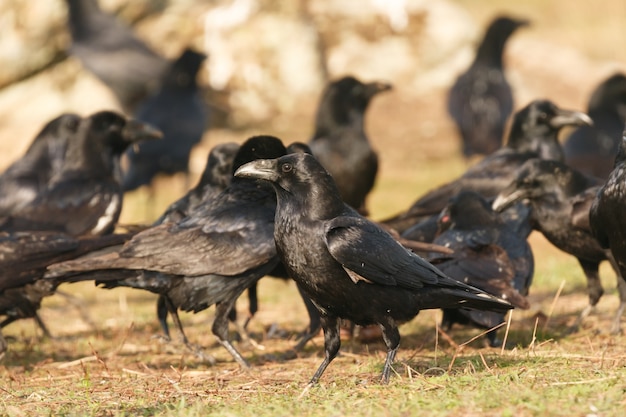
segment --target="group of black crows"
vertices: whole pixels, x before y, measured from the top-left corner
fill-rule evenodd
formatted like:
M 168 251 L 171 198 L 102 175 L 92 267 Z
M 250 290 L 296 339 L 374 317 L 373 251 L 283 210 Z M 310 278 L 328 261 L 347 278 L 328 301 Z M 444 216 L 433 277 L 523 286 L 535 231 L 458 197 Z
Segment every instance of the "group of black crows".
M 577 258 L 588 281 L 589 304 L 580 315 L 577 325 L 592 311 L 604 292 L 597 272 L 600 261 L 608 260 L 616 271 L 620 305 L 610 330 L 618 333 L 626 299 L 626 190 L 626 135 L 626 76 L 617 73 L 599 84 L 589 101 L 587 113 L 561 109 L 548 100 L 535 100 L 513 115 L 504 145 L 505 126 L 513 110 L 513 98 L 503 70 L 502 54 L 509 35 L 529 22 L 501 16 L 492 22 L 478 48 L 475 60 L 449 91 L 448 109 L 459 130 L 464 156 L 486 155 L 457 179 L 429 191 L 402 213 L 377 223 L 367 219 L 366 198 L 375 182 L 379 161 L 364 131 L 364 114 L 372 97 L 392 87 L 382 82 L 364 83 L 349 75 L 328 84 L 320 100 L 311 141 L 286 145 L 273 136 L 255 136 L 241 144 L 229 143 L 213 146 L 198 184 L 167 209 L 152 225 L 116 231 L 124 192 L 149 183 L 157 173 L 187 172 L 190 149 L 200 141 L 206 125 L 206 114 L 195 78 L 205 56 L 188 49 L 173 63 L 153 52 L 119 21 L 99 9 L 95 0 L 67 0 L 72 44 L 69 51 L 113 90 L 129 117 L 110 110 L 84 117 L 66 113 L 47 123 L 24 154 L 0 175 L 0 312 L 5 318 L 2 327 L 20 318 L 35 318 L 45 334 L 50 334 L 37 314 L 42 299 L 63 283 L 92 280 L 104 288 L 129 287 L 158 293 L 157 316 L 164 332 L 169 338 L 168 315 L 173 319 L 187 347 L 201 353 L 188 342 L 178 317 L 178 310 L 197 312 L 216 305 L 212 333 L 242 367 L 249 365 L 229 339 L 229 320 L 236 322 L 235 301 L 248 289 L 250 319 L 257 309 L 256 284 L 265 275 L 295 280 L 311 320 L 295 348 L 300 349 L 323 327 L 326 357 L 310 382 L 316 382 L 340 349 L 339 318 L 361 326 L 378 325 L 388 350 L 381 381 L 388 381 L 400 338 L 397 325 L 412 319 L 421 309 L 442 308 L 445 329 L 458 322 L 489 330 L 487 340 L 493 347 L 501 343 L 495 332 L 510 308 L 529 309 L 528 293 L 534 270 L 533 255 L 527 239 L 532 230 L 540 231 L 553 245 Z M 561 146 L 557 136 L 564 126 L 577 127 Z M 0 332 L 0 351 L 8 347 Z M 122 170 L 121 156 L 125 155 L 129 165 Z M 238 328 L 245 338 L 247 322 Z

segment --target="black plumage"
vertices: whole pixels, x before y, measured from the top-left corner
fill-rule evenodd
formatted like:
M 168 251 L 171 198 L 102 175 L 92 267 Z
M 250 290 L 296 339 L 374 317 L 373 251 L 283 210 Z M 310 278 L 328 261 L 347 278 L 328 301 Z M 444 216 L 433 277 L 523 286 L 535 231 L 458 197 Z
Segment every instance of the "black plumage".
M 36 198 L 38 194 L 46 188 L 50 180 L 61 171 L 65 157 L 65 153 L 69 142 L 75 135 L 81 119 L 79 115 L 65 113 L 48 122 L 37 135 L 23 156 L 11 164 L 0 176 L 0 216 L 7 216 L 18 211 Z
M 584 113 L 561 109 L 548 100 L 535 100 L 515 114 L 506 146 L 493 153 L 471 167 L 457 179 L 431 190 L 421 197 L 405 212 L 384 221 L 383 222 L 401 232 L 430 216 L 438 215 L 452 197 L 464 189 L 474 191 L 486 198 L 494 197 L 515 178 L 518 168 L 529 159 L 538 158 L 549 160 L 563 160 L 562 149 L 558 141 L 558 132 L 565 126 L 592 124 L 591 119 Z
M 57 231 L 76 236 L 87 234 L 96 235 L 109 233 L 113 230 L 121 212 L 122 202 L 122 192 L 118 174 L 120 156 L 129 146 L 142 140 L 160 138 L 160 133 L 148 125 L 127 119 L 118 113 L 107 111 L 101 111 L 81 120 L 74 137 L 68 143 L 62 168 L 49 182 L 45 190 L 41 191 L 34 200 L 10 216 L 0 219 L 0 230 L 9 231 L 24 231 L 28 230 Z
M 68 7 L 68 25 L 72 40 L 69 52 L 80 60 L 82 64 L 112 90 L 126 113 L 131 114 L 139 103 L 160 85 L 161 80 L 168 68 L 168 61 L 156 53 L 135 35 L 130 27 L 99 8 L 97 0 L 66 0 Z
M 168 206 L 164 212 L 153 224 L 156 225 L 166 222 L 177 222 L 188 216 L 192 211 L 204 201 L 210 200 L 216 197 L 229 185 L 232 178 L 233 170 L 232 166 L 235 156 L 239 149 L 239 145 L 233 142 L 229 142 L 214 146 L 209 153 L 204 170 L 196 186 L 186 193 L 185 195 Z
M 528 24 L 527 20 L 516 19 L 504 16 L 494 19 L 490 24 L 482 40 L 477 49 L 475 58 L 469 68 L 457 78 L 449 92 L 447 106 L 449 113 L 454 120 L 462 141 L 462 150 L 465 157 L 470 157 L 475 154 L 487 155 L 493 153 L 502 146 L 505 127 L 508 119 L 513 109 L 513 94 L 505 75 L 503 61 L 503 54 L 506 43 L 510 36 L 520 27 Z
M 620 72 L 606 79 L 596 87 L 589 100 L 587 113 L 593 120 L 593 126 L 582 126 L 573 131 L 568 137 L 563 145 L 566 163 L 583 173 L 606 179 L 610 174 L 621 138 L 623 128 L 626 123 L 626 76 Z
M 366 198 L 374 185 L 378 168 L 378 156 L 371 146 L 364 125 L 365 113 L 372 97 L 379 93 L 390 89 L 392 85 L 380 82 L 363 83 L 352 76 L 346 76 L 329 84 L 324 91 L 317 110 L 314 133 L 309 145 L 312 153 L 333 177 L 345 202 L 362 213 L 367 213 Z
M 601 246 L 609 250 L 621 275 L 622 279 L 618 279 L 618 287 L 620 298 L 620 305 L 617 312 L 612 330 L 617 333 L 620 329 L 621 317 L 626 307 L 626 283 L 623 279 L 626 279 L 626 218 L 624 214 L 626 202 L 626 173 L 625 169 L 626 159 L 626 129 L 625 127 L 619 146 L 613 169 L 606 182 L 598 191 L 593 199 L 588 218 L 593 235 L 597 238 Z
M 433 253 L 427 259 L 450 277 L 478 288 L 508 301 L 517 308 L 527 309 L 530 305 L 526 297 L 534 274 L 534 259 L 530 246 L 526 240 L 531 230 L 529 227 L 516 227 L 520 224 L 527 223 L 529 218 L 519 218 L 512 222 L 508 214 L 494 212 L 488 202 L 478 194 L 473 192 L 462 192 L 453 198 L 439 216 L 439 234 L 433 242 L 454 250 L 452 254 Z M 504 323 L 504 315 L 492 312 L 462 309 L 444 309 L 442 324 L 449 329 L 456 323 L 469 324 L 479 328 L 489 329 Z M 486 334 L 491 346 L 499 346 L 495 329 Z M 528 217 L 531 211 L 514 208 L 515 215 L 522 212 Z
M 168 310 L 180 329 L 177 310 L 198 312 L 216 304 L 216 310 L 212 332 L 240 365 L 247 368 L 248 364 L 228 340 L 228 315 L 240 294 L 258 280 L 272 271 L 279 262 L 273 238 L 276 198 L 270 186 L 247 179 L 233 178 L 229 186 L 215 198 L 202 203 L 187 217 L 176 223 L 163 223 L 140 232 L 119 251 L 98 257 L 59 264 L 52 267 L 49 276 L 69 281 L 95 280 L 107 289 L 122 286 L 147 290 L 162 296 Z M 258 136 L 250 139 L 241 146 L 233 163 L 233 168 L 258 158 L 277 157 L 285 154 L 285 148 L 279 139 L 268 136 Z M 183 334 L 183 341 L 189 346 L 187 339 Z
M 557 161 L 545 161 L 536 159 L 529 161 L 521 167 L 516 178 L 498 196 L 493 204 L 494 209 L 501 210 L 518 201 L 527 200 L 532 210 L 531 215 L 535 229 L 539 231 L 557 248 L 576 257 L 587 279 L 589 302 L 588 307 L 582 312 L 578 323 L 587 316 L 600 299 L 604 292 L 601 283 L 598 270 L 600 262 L 610 259 L 610 255 L 592 235 L 589 223 L 589 211 L 595 195 L 602 181 L 596 178 L 586 176 Z M 626 301 L 626 285 L 618 285 L 621 299 Z M 618 274 L 618 282 L 623 281 Z
M 52 232 L 31 232 L 12 233 L 0 232 L 0 315 L 5 318 L 0 324 L 2 328 L 18 319 L 29 318 L 34 318 L 47 336 L 51 335 L 38 315 L 38 310 L 44 297 L 53 295 L 60 282 L 42 279 L 47 267 L 54 263 L 75 258 L 89 252 L 120 244 L 129 238 L 131 234 L 121 234 L 104 236 L 76 238 L 65 234 Z
M 124 176 L 123 185 L 125 191 L 131 191 L 141 186 L 150 184 L 154 177 L 160 173 L 170 175 L 181 172 L 188 175 L 190 154 L 194 146 L 201 141 L 207 121 L 207 111 L 202 100 L 196 79 L 197 75 L 206 56 L 187 48 L 175 62 L 173 62 L 165 75 L 159 90 L 140 104 L 134 115 L 137 119 L 154 125 L 163 132 L 163 140 L 144 143 L 127 151 L 128 161 L 128 169 Z
M 314 384 L 337 354 L 340 346 L 339 318 L 347 319 L 358 325 L 378 324 L 383 330 L 383 337 L 388 350 L 382 377 L 383 382 L 387 383 L 400 338 L 397 324 L 410 320 L 423 309 L 465 306 L 504 312 L 510 308 L 510 304 L 487 295 L 481 291 L 451 279 L 423 259 L 402 247 L 391 235 L 344 203 L 332 178 L 315 158 L 305 153 L 294 153 L 277 159 L 255 161 L 240 167 L 234 175 L 245 178 L 257 178 L 271 182 L 277 194 L 276 222 L 274 234 L 278 253 L 288 273 L 311 299 L 319 311 L 325 338 L 325 358 L 309 383 Z

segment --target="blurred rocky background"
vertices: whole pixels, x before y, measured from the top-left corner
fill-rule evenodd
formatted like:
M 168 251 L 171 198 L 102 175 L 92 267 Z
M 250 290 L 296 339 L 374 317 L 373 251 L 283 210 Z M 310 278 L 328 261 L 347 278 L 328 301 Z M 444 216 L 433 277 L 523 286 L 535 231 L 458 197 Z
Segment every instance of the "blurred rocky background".
M 561 106 L 584 110 L 589 93 L 600 80 L 618 70 L 626 71 L 626 3 L 622 0 L 600 0 L 596 2 L 573 2 L 564 0 L 512 2 L 501 0 L 214 0 L 99 0 L 100 7 L 132 25 L 138 36 L 163 56 L 174 59 L 188 44 L 209 55 L 200 77 L 211 112 L 211 121 L 193 171 L 201 172 L 208 149 L 213 143 L 226 140 L 243 141 L 249 133 L 263 132 L 289 136 L 286 141 L 305 140 L 311 135 L 316 104 L 326 80 L 350 73 L 364 80 L 382 79 L 394 83 L 394 91 L 376 100 L 368 116 L 373 144 L 381 150 L 382 175 L 413 169 L 415 163 L 424 158 L 442 158 L 456 152 L 456 137 L 444 108 L 445 94 L 456 75 L 468 65 L 486 24 L 497 14 L 505 13 L 530 19 L 533 25 L 514 34 L 506 49 L 507 74 L 514 91 L 517 109 L 537 97 L 548 97 Z M 70 39 L 66 26 L 67 7 L 64 0 L 2 0 L 0 8 L 0 169 L 21 154 L 44 123 L 65 110 L 85 115 L 102 108 L 120 108 L 111 93 L 74 58 L 66 56 Z

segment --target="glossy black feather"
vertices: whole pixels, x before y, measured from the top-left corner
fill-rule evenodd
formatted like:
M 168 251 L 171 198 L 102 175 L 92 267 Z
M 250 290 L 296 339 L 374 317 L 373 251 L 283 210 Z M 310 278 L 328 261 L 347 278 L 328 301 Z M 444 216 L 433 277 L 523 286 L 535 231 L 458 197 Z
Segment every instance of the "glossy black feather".
M 531 284 L 534 271 L 534 259 L 530 246 L 526 240 L 530 232 L 530 227 L 518 227 L 519 224 L 528 223 L 529 219 L 520 218 L 513 222 L 508 214 L 494 212 L 487 201 L 475 192 L 463 192 L 454 197 L 439 217 L 440 233 L 433 242 L 449 248 L 455 251 L 449 255 L 433 253 L 427 258 L 448 276 L 481 289 L 488 293 L 508 301 L 516 307 L 526 309 L 530 307 L 526 296 Z M 492 312 L 461 309 L 444 309 L 443 325 L 449 328 L 456 322 L 472 325 L 481 328 L 489 329 L 504 322 L 504 315 Z M 492 346 L 498 345 L 495 331 L 487 335 Z M 530 212 L 514 208 L 513 212 L 517 214 L 521 211 L 530 217 Z
M 620 295 L 620 305 L 614 323 L 613 330 L 618 332 L 622 313 L 626 307 L 626 284 L 623 280 L 626 276 L 626 217 L 624 213 L 626 202 L 626 129 L 624 129 L 613 169 L 606 182 L 598 191 L 591 206 L 589 217 L 591 230 L 593 234 L 604 248 L 608 248 L 621 274 L 622 279 L 618 281 L 618 288 Z
M 277 195 L 276 225 L 274 234 L 278 253 L 287 271 L 311 299 L 318 309 L 325 336 L 325 359 L 310 383 L 315 383 L 338 352 L 340 344 L 337 319 L 344 318 L 360 325 L 377 324 L 381 326 L 388 351 L 382 378 L 387 382 L 399 341 L 398 324 L 412 319 L 421 309 L 462 306 L 506 312 L 511 306 L 485 294 L 481 291 L 451 279 L 420 257 L 405 249 L 388 233 L 379 226 L 367 220 L 343 202 L 333 179 L 315 158 L 305 153 L 296 153 L 272 160 L 262 160 L 249 163 L 238 169 L 236 176 L 263 179 L 272 183 Z

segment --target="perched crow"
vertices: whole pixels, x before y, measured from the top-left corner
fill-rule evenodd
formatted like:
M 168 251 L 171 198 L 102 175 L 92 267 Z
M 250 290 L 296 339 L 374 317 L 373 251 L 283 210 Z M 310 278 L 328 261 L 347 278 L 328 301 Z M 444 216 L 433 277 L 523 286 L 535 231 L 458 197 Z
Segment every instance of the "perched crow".
M 325 337 L 325 359 L 311 379 L 310 384 L 316 383 L 328 365 L 336 356 L 340 347 L 339 318 L 347 319 L 358 325 L 378 324 L 383 330 L 383 337 L 388 350 L 381 381 L 387 383 L 400 338 L 398 324 L 410 320 L 423 309 L 458 307 L 477 308 L 503 312 L 513 307 L 507 303 L 448 277 L 423 259 L 404 248 L 379 226 L 360 215 L 343 201 L 333 179 L 315 158 L 305 153 L 294 153 L 275 159 L 254 161 L 239 168 L 235 175 L 244 178 L 256 178 L 268 181 L 273 185 L 277 195 L 277 204 L 274 235 L 278 253 L 288 273 L 312 300 L 320 314 Z
M 493 153 L 471 167 L 459 178 L 430 191 L 420 198 L 405 212 L 383 222 L 401 232 L 430 216 L 439 214 L 451 197 L 463 190 L 469 190 L 477 192 L 486 198 L 494 197 L 511 182 L 520 166 L 529 159 L 538 158 L 549 160 L 563 160 L 562 150 L 558 141 L 558 133 L 563 126 L 591 124 L 591 119 L 583 113 L 560 109 L 550 101 L 537 99 L 516 113 L 506 146 Z
M 158 173 L 171 174 L 182 172 L 189 175 L 189 158 L 193 147 L 201 141 L 206 124 L 207 114 L 199 92 L 196 76 L 206 56 L 188 49 L 171 65 L 158 92 L 141 103 L 134 117 L 157 127 L 163 132 L 163 140 L 144 143 L 127 151 L 129 165 L 122 184 L 125 191 L 131 191 L 143 185 L 148 185 Z
M 6 317 L 0 324 L 2 328 L 18 319 L 29 318 L 34 318 L 46 336 L 51 336 L 37 312 L 44 297 L 53 295 L 60 282 L 42 279 L 48 265 L 66 260 L 73 259 L 89 252 L 120 244 L 130 238 L 131 234 L 120 234 L 97 237 L 87 237 L 77 238 L 64 234 L 53 232 L 22 232 L 12 233 L 0 232 L 0 316 Z M 4 351 L 0 347 L 0 354 Z
M 84 66 L 112 90 L 126 113 L 131 115 L 137 104 L 158 87 L 168 67 L 168 61 L 150 49 L 145 43 L 138 39 L 129 27 L 111 15 L 104 12 L 100 9 L 96 0 L 66 0 L 68 7 L 68 24 L 72 40 L 69 52 L 80 60 Z
M 589 100 L 587 113 L 593 120 L 593 126 L 582 126 L 576 129 L 567 139 L 564 144 L 565 159 L 567 164 L 583 173 L 605 179 L 609 177 L 620 141 L 623 128 L 626 123 L 626 76 L 621 73 L 617 73 L 602 82 L 592 94 Z
M 591 232 L 589 220 L 589 213 L 592 201 L 602 181 L 598 179 L 586 176 L 572 169 L 562 162 L 535 159 L 529 161 L 521 167 L 516 178 L 498 196 L 492 205 L 495 210 L 501 210 L 518 201 L 527 200 L 532 210 L 532 217 L 535 229 L 539 231 L 557 248 L 576 257 L 587 279 L 589 298 L 589 305 L 581 314 L 577 326 L 590 313 L 603 294 L 598 268 L 601 261 L 610 259 L 610 254 L 602 248 Z M 621 300 L 626 300 L 626 285 L 618 285 Z M 618 284 L 623 282 L 616 269 Z
M 502 146 L 504 130 L 507 120 L 513 109 L 513 97 L 511 89 L 506 79 L 503 66 L 503 52 L 508 39 L 517 28 L 528 25 L 529 21 L 503 17 L 499 17 L 491 22 L 477 50 L 475 59 L 467 70 L 457 78 L 448 95 L 448 111 L 456 123 L 462 142 L 463 155 L 468 158 L 475 154 L 491 154 Z
M 324 91 L 317 111 L 314 134 L 309 143 L 312 153 L 333 177 L 345 202 L 362 213 L 366 213 L 366 198 L 374 185 L 378 167 L 378 158 L 367 137 L 364 124 L 365 112 L 373 96 L 381 92 L 391 89 L 391 85 L 381 82 L 363 83 L 350 75 L 329 84 Z
M 272 271 L 279 262 L 273 237 L 276 196 L 268 185 L 242 178 L 233 178 L 229 186 L 215 198 L 203 202 L 187 217 L 176 223 L 165 223 L 145 230 L 137 234 L 118 251 L 102 256 L 58 264 L 50 267 L 49 277 L 70 282 L 93 280 L 107 288 L 123 286 L 147 290 L 162 296 L 167 309 L 181 331 L 177 310 L 198 312 L 216 304 L 216 309 L 212 332 L 240 365 L 247 368 L 247 363 L 228 339 L 228 315 L 240 294 L 258 280 Z M 259 136 L 248 139 L 240 148 L 233 163 L 234 168 L 259 158 L 271 158 L 285 155 L 285 148 L 279 139 L 269 136 Z M 184 343 L 189 347 L 189 342 L 182 332 Z
M 483 290 L 491 294 L 508 301 L 517 308 L 527 309 L 530 305 L 526 297 L 531 284 L 534 270 L 534 258 L 527 240 L 531 228 L 518 228 L 516 225 L 529 219 L 522 219 L 518 222 L 512 222 L 508 217 L 493 211 L 487 201 L 477 193 L 463 191 L 453 198 L 439 216 L 439 226 L 440 232 L 434 243 L 453 249 L 452 255 L 433 253 L 427 259 L 450 277 Z M 444 309 L 443 326 L 450 329 L 454 323 L 470 324 L 479 328 L 490 329 L 504 322 L 504 315 L 492 312 L 461 309 Z M 498 346 L 500 343 L 495 330 L 486 334 L 491 346 Z
M 626 308 L 626 291 L 622 288 L 626 287 L 625 281 L 626 277 L 626 219 L 624 215 L 626 202 L 626 180 L 625 176 L 626 148 L 626 129 L 624 129 L 613 169 L 606 182 L 598 191 L 592 203 L 589 214 L 590 228 L 602 247 L 609 249 L 620 272 L 622 279 L 618 279 L 618 288 L 620 296 L 620 305 L 612 328 L 613 332 L 619 332 L 621 316 Z
M 122 205 L 122 192 L 118 177 L 119 157 L 129 146 L 145 139 L 159 138 L 161 134 L 150 126 L 133 120 L 129 120 L 117 113 L 108 111 L 101 111 L 81 120 L 75 132 L 76 137 L 69 140 L 62 168 L 49 182 L 47 188 L 39 193 L 36 198 L 13 215 L 0 219 L 0 230 L 9 231 L 24 231 L 28 230 L 57 231 L 76 236 L 88 234 L 97 235 L 111 233 L 119 217 Z
M 65 152 L 69 142 L 75 135 L 81 119 L 78 115 L 65 113 L 47 123 L 35 138 L 23 156 L 8 167 L 0 177 L 0 216 L 7 216 L 17 212 L 36 198 L 39 193 L 46 188 L 50 180 L 61 171 L 65 157 Z
M 194 209 L 204 201 L 214 198 L 220 194 L 230 183 L 233 172 L 232 166 L 235 156 L 239 149 L 239 145 L 233 142 L 215 145 L 209 153 L 206 165 L 198 183 L 185 195 L 173 203 L 167 208 L 162 216 L 154 222 L 154 226 L 166 222 L 177 222 L 188 216 Z

